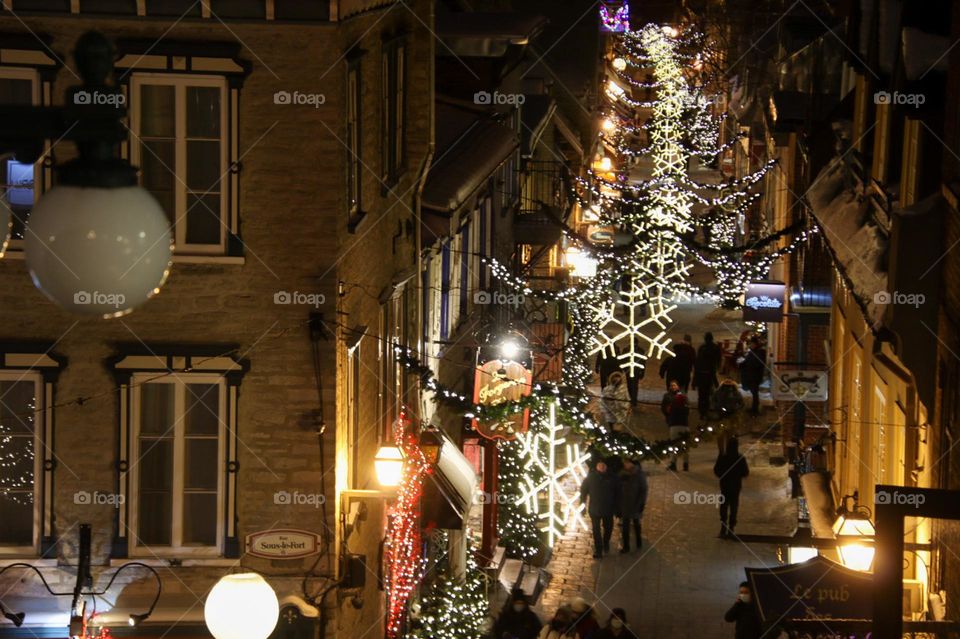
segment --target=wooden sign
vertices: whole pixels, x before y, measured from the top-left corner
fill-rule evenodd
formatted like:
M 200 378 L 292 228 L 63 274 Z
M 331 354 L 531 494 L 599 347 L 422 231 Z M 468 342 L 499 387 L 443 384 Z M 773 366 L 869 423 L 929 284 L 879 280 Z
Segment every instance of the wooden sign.
M 320 536 L 312 532 L 294 529 L 273 529 L 250 534 L 246 539 L 246 551 L 248 555 L 268 559 L 297 559 L 317 554 L 320 547 Z
M 494 406 L 507 402 L 514 402 L 530 394 L 532 385 L 532 371 L 519 362 L 494 359 L 478 364 L 475 375 L 475 383 L 473 400 L 477 405 Z M 489 439 L 514 440 L 518 433 L 527 431 L 529 419 L 529 408 L 507 416 L 500 420 L 482 421 L 475 418 L 471 426 L 481 435 Z

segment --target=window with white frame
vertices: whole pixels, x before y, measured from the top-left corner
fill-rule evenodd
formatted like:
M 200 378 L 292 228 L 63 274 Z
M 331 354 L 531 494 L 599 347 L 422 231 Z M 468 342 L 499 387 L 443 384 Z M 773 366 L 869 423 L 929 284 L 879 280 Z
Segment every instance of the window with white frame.
M 12 158 L 0 159 L 0 182 L 3 186 L 0 207 L 10 208 L 12 223 L 10 238 L 12 247 L 16 247 L 24 238 L 26 222 L 35 202 L 40 169 L 37 165 L 22 163 Z M 40 89 L 39 74 L 35 69 L 26 67 L 0 66 L 0 104 L 15 105 L 36 105 L 40 103 Z
M 0 523 L 0 550 L 15 553 L 32 553 L 37 547 L 40 535 L 39 505 L 41 497 L 43 450 L 43 434 L 41 413 L 43 385 L 39 372 L 0 370 Z
M 188 374 L 159 377 L 152 374 L 134 374 L 131 385 L 131 453 L 127 471 L 130 477 L 130 549 L 133 554 L 162 554 L 166 551 L 217 555 L 221 554 L 224 525 L 224 500 L 226 428 L 226 385 L 221 375 Z
M 227 236 L 231 225 L 228 209 L 229 138 L 227 80 L 220 76 L 182 75 L 159 73 L 135 73 L 130 82 L 130 110 L 132 137 L 130 148 L 131 161 L 140 168 L 141 185 L 157 199 L 171 221 L 177 253 L 189 254 L 222 254 L 226 252 Z

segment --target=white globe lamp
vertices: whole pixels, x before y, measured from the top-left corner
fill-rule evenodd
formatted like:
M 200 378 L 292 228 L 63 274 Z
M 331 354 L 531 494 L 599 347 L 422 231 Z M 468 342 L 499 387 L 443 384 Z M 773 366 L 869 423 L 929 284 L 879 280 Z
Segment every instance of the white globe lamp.
M 205 621 L 208 629 L 215 639 L 267 639 L 273 631 L 279 618 L 279 604 L 274 590 L 260 575 L 253 573 L 241 573 L 224 576 L 208 594 L 204 609 Z
M 29 218 L 25 238 L 26 263 L 34 283 L 49 299 L 62 308 L 78 314 L 106 317 L 117 317 L 128 313 L 157 293 L 169 274 L 172 252 L 172 244 L 167 217 L 157 202 L 148 192 L 137 186 L 114 188 L 58 186 L 40 198 Z

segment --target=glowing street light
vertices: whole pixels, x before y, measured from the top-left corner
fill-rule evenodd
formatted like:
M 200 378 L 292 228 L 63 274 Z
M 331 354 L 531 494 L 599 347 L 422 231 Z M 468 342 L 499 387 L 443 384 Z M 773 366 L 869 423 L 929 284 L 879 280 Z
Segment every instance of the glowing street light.
M 618 71 L 624 71 L 627 67 L 627 63 L 624 59 L 620 57 L 613 58 L 612 64 L 613 68 Z
M 215 639 L 267 639 L 273 631 L 279 618 L 279 602 L 273 589 L 259 574 L 253 573 L 229 574 L 220 579 L 210 592 L 205 603 L 204 616 L 207 627 Z
M 374 461 L 374 465 L 375 471 L 379 484 L 384 487 L 397 487 L 401 482 L 403 470 L 403 459 L 402 454 L 399 448 L 395 446 L 381 446 L 377 452 Z
M 875 534 L 875 529 L 867 513 L 856 506 L 857 494 L 844 498 L 844 504 L 833 526 L 833 532 L 840 542 L 839 551 L 841 561 L 845 566 L 854 570 L 865 571 L 870 571 L 875 553 L 875 549 L 872 544 L 862 543 L 862 541 L 872 541 Z M 846 507 L 847 498 L 853 498 L 855 507 L 850 511 Z

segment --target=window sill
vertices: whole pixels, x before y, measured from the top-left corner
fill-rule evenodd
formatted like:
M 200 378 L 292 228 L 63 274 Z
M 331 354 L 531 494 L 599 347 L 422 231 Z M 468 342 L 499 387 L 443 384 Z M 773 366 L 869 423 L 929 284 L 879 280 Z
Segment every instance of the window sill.
M 182 557 L 160 558 L 154 556 L 140 558 L 136 557 L 120 558 L 110 558 L 110 567 L 119 567 L 131 563 L 141 563 L 153 567 L 229 567 L 237 565 L 237 559 L 231 559 L 215 557 L 200 557 L 194 558 Z
M 24 563 L 36 567 L 56 567 L 59 561 L 55 558 L 39 558 L 35 556 L 0 555 L 0 569 L 16 563 Z
M 228 265 L 245 265 L 245 256 L 239 255 L 220 255 L 212 254 L 208 255 L 198 254 L 173 254 L 173 264 L 205 264 Z M 4 256 L 4 259 L 21 260 L 25 259 L 25 254 L 23 250 L 9 248 Z
M 347 228 L 348 232 L 352 234 L 356 233 L 358 227 L 363 220 L 367 216 L 366 212 L 361 210 L 349 216 L 347 223 Z

